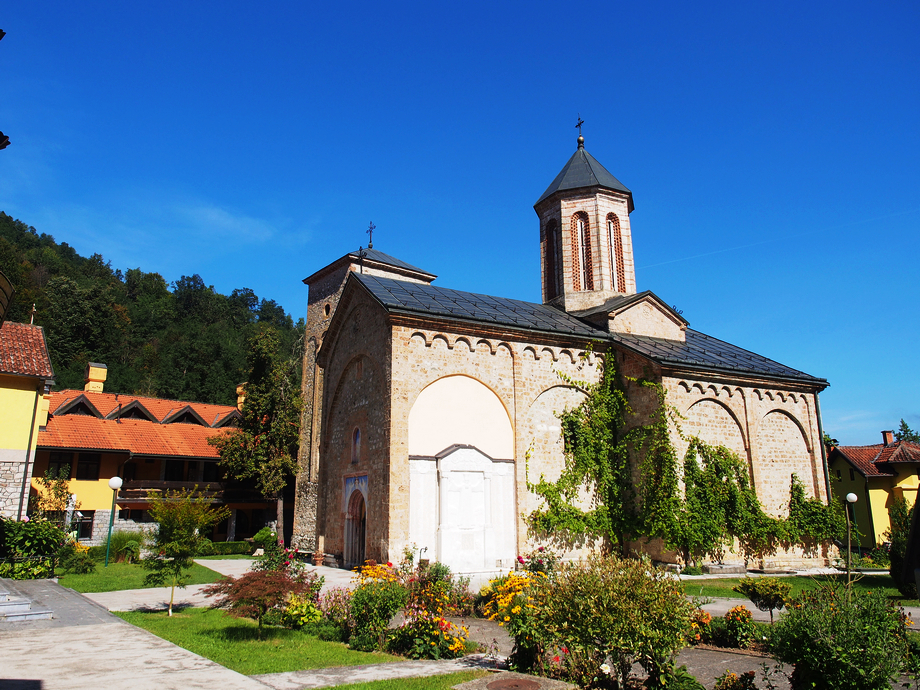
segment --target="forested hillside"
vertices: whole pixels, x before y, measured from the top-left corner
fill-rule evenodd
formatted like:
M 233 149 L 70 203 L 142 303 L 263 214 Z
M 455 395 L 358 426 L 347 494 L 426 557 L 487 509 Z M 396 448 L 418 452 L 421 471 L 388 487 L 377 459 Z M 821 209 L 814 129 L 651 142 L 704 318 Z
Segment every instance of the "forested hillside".
M 297 349 L 304 329 L 302 319 L 296 324 L 274 300 L 258 298 L 249 288 L 236 289 L 228 296 L 218 293 L 198 275 L 184 276 L 171 285 L 159 273 L 146 273 L 139 268 L 114 271 L 99 253 L 87 258 L 78 255 L 73 248 L 0 212 L 0 267 L 17 290 L 6 320 L 28 323 L 35 304 L 35 322 L 44 327 L 58 388 L 82 388 L 86 362 L 99 362 L 108 365 L 107 391 L 139 394 L 214 403 L 236 404 L 235 386 L 246 379 L 246 342 L 256 329 L 268 324 L 278 331 L 283 353 Z

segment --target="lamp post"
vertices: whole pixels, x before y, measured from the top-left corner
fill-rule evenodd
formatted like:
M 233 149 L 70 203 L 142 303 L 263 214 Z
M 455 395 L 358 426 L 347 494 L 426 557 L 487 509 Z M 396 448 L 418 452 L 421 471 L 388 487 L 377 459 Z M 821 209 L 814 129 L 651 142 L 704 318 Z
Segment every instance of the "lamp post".
M 847 521 L 847 585 L 848 597 L 851 587 L 851 521 L 849 511 L 850 506 L 845 504 L 845 509 Z M 854 493 L 849 493 L 845 496 L 847 504 L 854 504 L 857 500 L 857 495 Z
M 118 490 L 122 487 L 123 481 L 120 477 L 114 476 L 109 480 L 108 485 L 113 491 L 112 507 L 111 508 L 106 553 L 105 563 L 104 567 L 108 566 L 110 551 L 112 530 L 114 521 L 115 505 Z

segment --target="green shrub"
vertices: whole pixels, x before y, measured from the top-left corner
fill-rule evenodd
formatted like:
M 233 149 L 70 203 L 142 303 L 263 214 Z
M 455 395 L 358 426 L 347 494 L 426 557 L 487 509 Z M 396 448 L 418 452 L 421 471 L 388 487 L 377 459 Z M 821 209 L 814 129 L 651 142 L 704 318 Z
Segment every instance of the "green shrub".
M 691 576 L 698 576 L 703 574 L 702 566 L 696 565 L 687 565 L 681 570 L 681 574 Z
M 230 542 L 211 542 L 210 554 L 215 555 L 251 555 L 253 551 L 253 543 L 246 541 L 234 541 Z
M 0 518 L 0 558 L 13 558 L 17 559 L 40 558 L 53 556 L 66 541 L 66 534 L 58 527 L 50 521 L 39 519 L 17 521 Z
M 723 674 L 716 678 L 716 684 L 713 690 L 757 690 L 755 679 L 756 674 L 753 670 L 739 675 L 734 673 L 727 669 Z
M 873 690 L 885 688 L 905 669 L 908 661 L 906 616 L 879 591 L 848 590 L 845 586 L 835 583 L 806 592 L 790 601 L 787 613 L 773 627 L 769 642 L 773 654 L 779 661 L 794 665 L 792 677 L 793 688 L 809 688 L 832 690 Z
M 112 532 L 111 538 L 106 540 L 101 546 L 103 560 L 105 557 L 105 551 L 108 545 L 109 557 L 110 562 L 131 562 L 131 559 L 138 560 L 140 553 L 140 545 L 143 541 L 145 537 L 144 533 L 139 531 L 118 529 Z M 132 543 L 137 546 L 127 547 Z M 124 551 L 128 547 L 128 552 Z
M 753 620 L 751 612 L 742 604 L 729 610 L 724 617 L 714 617 L 706 628 L 702 630 L 702 641 L 719 647 L 743 649 L 748 647 L 754 639 L 757 631 L 757 625 Z
M 890 509 L 890 529 L 883 534 L 891 543 L 889 554 L 889 572 L 896 586 L 904 597 L 916 599 L 918 595 L 913 573 L 903 573 L 914 506 L 908 507 L 906 500 L 901 496 L 894 500 Z
M 301 629 L 306 625 L 320 621 L 323 616 L 313 597 L 308 594 L 306 595 L 293 595 L 288 599 L 281 617 L 282 624 L 286 627 L 294 629 Z
M 406 602 L 407 592 L 398 582 L 387 580 L 370 580 L 361 583 L 353 592 L 350 600 L 351 616 L 355 626 L 350 641 L 352 648 L 361 651 L 383 650 L 385 643 L 385 635 L 390 620 Z
M 604 673 L 602 666 L 607 666 L 621 688 L 627 684 L 633 663 L 641 663 L 653 683 L 660 683 L 673 672 L 673 655 L 684 645 L 691 628 L 690 619 L 694 607 L 684 596 L 680 583 L 662 570 L 656 569 L 646 560 L 624 560 L 619 558 L 595 556 L 585 562 L 560 564 L 551 578 L 535 576 L 529 589 L 532 603 L 522 603 L 521 607 L 529 609 L 529 624 L 515 635 L 516 645 L 522 642 L 521 638 L 531 635 L 539 649 L 534 669 L 543 675 L 559 677 L 586 687 Z
M 343 637 L 343 629 L 339 626 L 325 619 L 321 619 L 314 622 L 304 624 L 301 630 L 303 633 L 314 636 L 323 641 L 340 642 L 345 642 L 348 640 Z
M 747 596 L 757 609 L 770 612 L 771 624 L 773 621 L 773 610 L 781 610 L 791 591 L 791 585 L 776 578 L 748 578 L 741 581 L 733 590 Z
M 270 541 L 277 541 L 276 533 L 267 526 L 260 529 L 252 538 L 252 543 L 259 548 L 264 548 L 266 543 Z
M 723 618 L 723 646 L 738 648 L 747 648 L 754 639 L 756 628 L 751 612 L 744 605 L 738 605 L 729 610 Z
M 52 522 L 42 519 L 17 521 L 0 518 L 0 576 L 12 579 L 32 579 L 49 578 L 54 576 L 58 551 L 66 542 L 66 534 Z
M 354 623 L 351 612 L 351 590 L 344 587 L 333 587 L 320 597 L 318 604 L 324 620 L 338 629 L 339 633 L 339 641 L 348 642 L 354 627 Z
M 61 548 L 58 554 L 58 564 L 59 570 L 74 574 L 88 574 L 96 571 L 96 562 L 93 558 L 88 549 L 71 541 L 67 541 Z

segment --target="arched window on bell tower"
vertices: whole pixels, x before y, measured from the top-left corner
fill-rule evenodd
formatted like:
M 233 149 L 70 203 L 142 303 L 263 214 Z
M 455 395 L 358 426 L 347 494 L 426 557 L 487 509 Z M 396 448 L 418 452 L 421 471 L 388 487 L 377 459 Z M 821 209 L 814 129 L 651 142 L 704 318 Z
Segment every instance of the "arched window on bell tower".
M 607 214 L 607 226 L 609 239 L 610 253 L 611 251 L 610 262 L 611 277 L 614 289 L 619 292 L 626 292 L 625 277 L 625 270 L 622 235 L 620 223 L 618 216 L 613 213 Z
M 547 223 L 545 232 L 544 259 L 544 288 L 545 302 L 549 302 L 559 295 L 558 275 L 559 257 L 558 225 L 555 219 L 552 219 Z
M 576 291 L 594 290 L 592 253 L 589 220 L 587 214 L 578 211 L 572 218 L 573 270 L 573 286 Z

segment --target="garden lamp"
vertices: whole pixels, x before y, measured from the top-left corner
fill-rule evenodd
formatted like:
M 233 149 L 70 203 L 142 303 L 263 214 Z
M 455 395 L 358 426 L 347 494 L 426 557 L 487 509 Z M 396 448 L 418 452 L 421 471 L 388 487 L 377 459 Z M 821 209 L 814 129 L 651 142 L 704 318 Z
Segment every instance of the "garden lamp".
M 845 506 L 845 510 L 847 522 L 847 587 L 849 592 L 851 584 L 851 523 L 849 509 L 850 511 L 850 506 Z M 846 495 L 846 502 L 849 504 L 854 504 L 858 498 L 856 494 L 851 492 Z
M 118 490 L 122 487 L 123 481 L 120 477 L 114 476 L 109 480 L 108 485 L 113 491 L 112 508 L 111 508 L 107 542 L 105 563 L 104 567 L 108 566 L 111 543 L 111 538 L 113 526 L 115 509 L 115 503 Z

